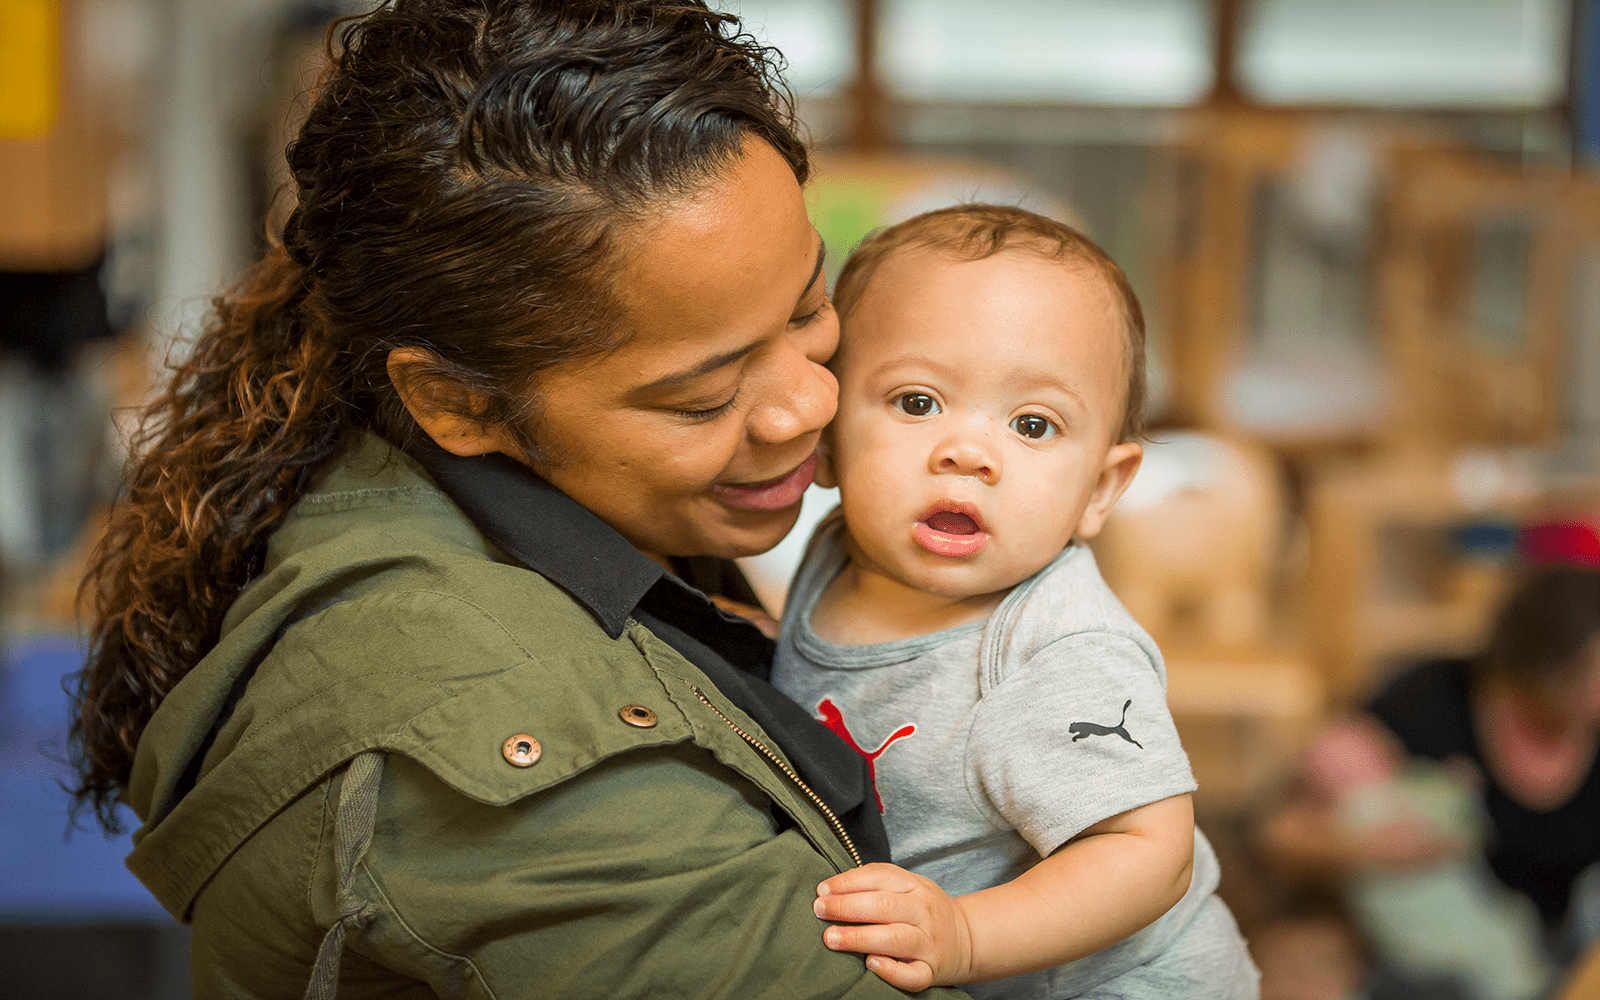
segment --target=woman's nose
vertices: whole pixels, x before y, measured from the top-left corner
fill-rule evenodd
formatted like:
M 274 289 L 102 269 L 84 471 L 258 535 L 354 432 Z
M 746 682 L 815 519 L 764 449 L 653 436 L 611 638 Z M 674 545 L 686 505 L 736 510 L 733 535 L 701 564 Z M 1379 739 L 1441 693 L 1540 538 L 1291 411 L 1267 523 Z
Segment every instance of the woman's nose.
M 998 452 L 993 446 L 993 436 L 984 428 L 965 426 L 939 444 L 931 456 L 931 469 L 934 473 L 974 477 L 991 486 L 998 482 L 1002 471 Z
M 838 384 L 832 373 L 800 346 L 783 348 L 775 378 L 765 394 L 766 400 L 754 408 L 749 419 L 749 432 L 756 441 L 766 444 L 781 444 L 820 430 L 832 419 L 837 408 Z

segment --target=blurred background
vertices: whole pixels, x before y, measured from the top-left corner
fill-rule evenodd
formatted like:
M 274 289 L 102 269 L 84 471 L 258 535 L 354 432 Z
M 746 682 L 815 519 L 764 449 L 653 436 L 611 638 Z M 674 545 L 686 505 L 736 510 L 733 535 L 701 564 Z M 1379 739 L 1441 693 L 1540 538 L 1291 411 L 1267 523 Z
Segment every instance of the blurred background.
M 1600 564 L 1600 175 L 1600 2 L 1590 0 L 726 0 L 748 29 L 781 51 L 820 165 L 807 197 L 835 269 L 866 232 L 929 208 L 970 199 L 1020 203 L 1076 222 L 1126 269 L 1148 315 L 1152 430 L 1146 466 L 1096 548 L 1109 581 L 1169 654 L 1170 700 L 1201 783 L 1197 814 L 1224 858 L 1224 892 L 1258 953 L 1267 998 L 1461 996 L 1376 982 L 1384 945 L 1351 909 L 1348 878 L 1302 871 L 1285 860 L 1272 825 L 1304 779 L 1306 746 L 1410 662 L 1475 652 L 1507 588 L 1530 564 Z M 121 867 L 128 843 L 87 829 L 67 838 L 64 681 L 81 663 L 73 595 L 117 478 L 129 418 L 225 284 L 258 254 L 285 175 L 281 156 L 318 73 L 328 21 L 364 4 L 294 0 L 3 0 L 0 4 L 0 811 L 0 992 L 7 996 L 186 997 L 186 935 Z M 779 604 L 800 536 L 746 568 L 769 603 Z

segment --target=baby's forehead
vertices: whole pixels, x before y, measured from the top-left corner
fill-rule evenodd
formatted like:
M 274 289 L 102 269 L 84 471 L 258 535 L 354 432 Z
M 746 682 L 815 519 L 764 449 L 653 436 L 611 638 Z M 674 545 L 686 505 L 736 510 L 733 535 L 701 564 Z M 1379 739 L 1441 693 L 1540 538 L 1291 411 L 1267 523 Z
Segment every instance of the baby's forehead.
M 1057 266 L 1070 273 L 1082 271 L 1089 275 L 1098 274 L 1099 270 L 1091 261 L 1080 255 L 1064 251 L 1058 244 L 1019 236 L 995 248 L 975 249 L 956 244 L 946 244 L 935 241 L 914 241 L 890 248 L 883 255 L 880 269 L 896 262 L 903 264 L 918 262 L 924 266 L 955 266 L 988 261 L 1022 267 L 1030 263 Z
M 856 305 L 887 296 L 914 296 L 924 294 L 929 287 L 946 280 L 956 280 L 960 273 L 979 267 L 991 271 L 1003 271 L 1031 283 L 1055 285 L 1064 278 L 1075 284 L 1088 284 L 1098 290 L 1109 305 L 1116 305 L 1117 291 L 1112 279 L 1093 261 L 1035 241 L 1016 241 L 988 253 L 976 253 L 934 244 L 914 243 L 889 249 L 867 278 L 856 297 Z
M 1063 276 L 1079 287 L 1087 285 L 1096 290 L 1107 321 L 1117 329 L 1119 342 L 1125 341 L 1122 312 L 1115 283 L 1100 267 L 1088 259 L 1058 252 L 1054 247 L 1024 244 L 1008 245 L 993 253 L 974 255 L 931 244 L 914 243 L 890 249 L 840 315 L 840 346 L 834 360 L 841 365 L 852 343 L 861 343 L 867 325 L 856 321 L 862 312 L 923 305 L 942 282 L 953 279 L 959 270 L 979 265 L 992 272 L 1003 271 L 1025 284 L 1042 286 L 1057 285 Z M 1029 328 L 1029 341 L 1044 348 L 1052 336 L 1066 338 L 1074 335 L 1062 325 Z

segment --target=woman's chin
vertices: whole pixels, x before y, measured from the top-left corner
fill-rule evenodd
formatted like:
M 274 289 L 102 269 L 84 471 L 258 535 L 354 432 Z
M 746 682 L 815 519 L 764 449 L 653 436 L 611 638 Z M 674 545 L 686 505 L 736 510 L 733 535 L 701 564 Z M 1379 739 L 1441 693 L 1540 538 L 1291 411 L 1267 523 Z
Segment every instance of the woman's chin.
M 739 511 L 734 523 L 725 523 L 710 541 L 710 550 L 703 554 L 729 559 L 760 555 L 777 546 L 792 530 L 800 514 L 800 505 L 796 504 L 788 508 L 776 511 Z

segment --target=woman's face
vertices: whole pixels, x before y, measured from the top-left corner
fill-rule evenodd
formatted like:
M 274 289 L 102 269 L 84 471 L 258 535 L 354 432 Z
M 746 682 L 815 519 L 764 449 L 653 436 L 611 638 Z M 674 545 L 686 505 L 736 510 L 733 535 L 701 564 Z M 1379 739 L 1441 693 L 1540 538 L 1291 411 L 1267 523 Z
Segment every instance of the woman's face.
M 652 557 L 687 555 L 743 556 L 765 551 L 780 541 L 796 521 L 801 495 L 812 480 L 818 436 L 835 412 L 838 384 L 824 365 L 837 347 L 839 323 L 826 296 L 821 240 L 808 221 L 799 186 L 787 163 L 765 142 L 748 140 L 744 155 L 705 190 L 679 201 L 628 233 L 618 286 L 630 339 L 614 352 L 553 370 L 539 382 L 544 407 L 534 435 L 547 457 L 533 467 Z

